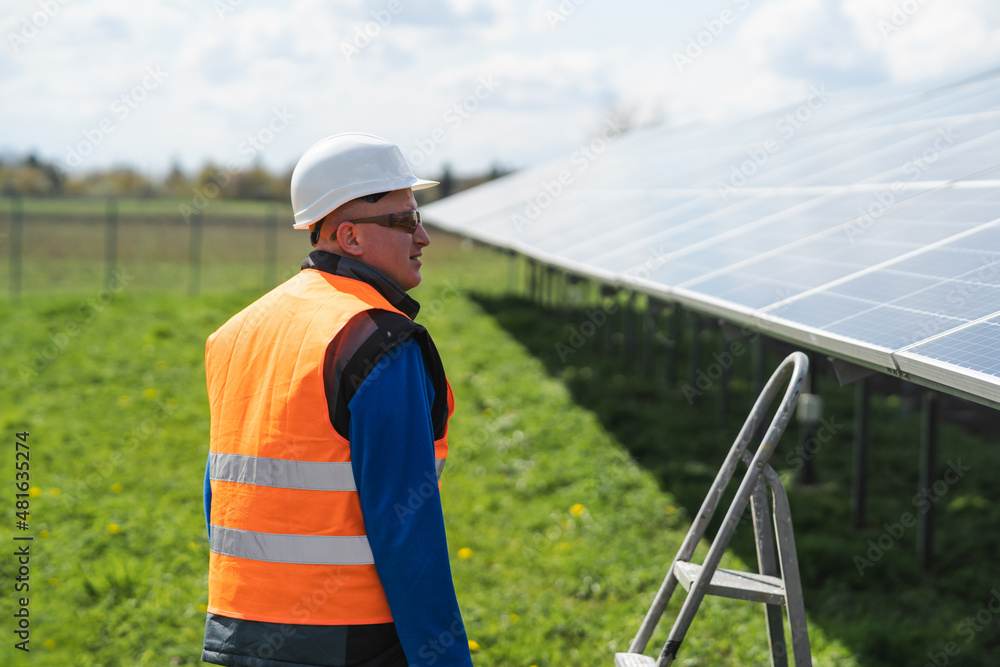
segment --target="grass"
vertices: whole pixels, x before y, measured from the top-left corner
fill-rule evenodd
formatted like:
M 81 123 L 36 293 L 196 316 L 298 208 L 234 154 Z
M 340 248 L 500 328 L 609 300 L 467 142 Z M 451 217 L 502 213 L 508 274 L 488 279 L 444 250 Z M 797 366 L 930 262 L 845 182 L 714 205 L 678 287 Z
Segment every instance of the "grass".
M 733 422 L 715 426 L 710 391 L 700 410 L 688 407 L 679 388 L 622 368 L 620 360 L 583 345 L 565 365 L 555 349 L 584 314 L 573 310 L 562 317 L 504 293 L 507 266 L 498 256 L 435 236 L 417 298 L 424 305 L 420 319 L 434 334 L 458 400 L 443 491 L 454 577 L 470 638 L 477 642 L 476 665 L 608 665 L 633 635 L 729 443 Z M 66 287 L 26 293 L 19 303 L 0 302 L 0 426 L 9 439 L 18 430 L 30 430 L 32 486 L 31 665 L 198 665 L 204 615 L 207 551 L 200 495 L 209 432 L 202 360 L 205 336 L 260 293 L 260 287 L 222 288 L 191 298 L 176 290 L 131 285 L 87 307 L 94 290 Z M 958 430 L 946 429 L 941 460 L 958 457 L 974 466 L 939 502 L 939 569 L 925 574 L 914 563 L 911 531 L 860 578 L 852 561 L 882 529 L 855 534 L 845 528 L 850 427 L 846 425 L 816 455 L 821 484 L 791 493 L 816 665 L 919 665 L 948 641 L 959 643 L 961 664 L 986 664 L 997 650 L 996 617 L 967 644 L 956 625 L 986 605 L 996 562 L 994 450 Z M 894 520 L 910 506 L 915 473 L 914 420 L 885 398 L 875 399 L 871 526 Z M 683 665 L 767 664 L 762 615 L 758 606 L 709 598 L 680 652 Z M 828 414 L 847 425 L 851 396 L 824 385 Z M 752 545 L 743 529 L 723 565 L 745 568 L 753 562 Z M 28 664 L 9 640 L 0 645 L 0 664 Z M 733 414 L 742 412 L 749 397 L 749 383 L 734 381 Z M 240 285 L 241 270 L 218 268 L 219 281 Z M 11 581 L 12 560 L 0 561 L 0 580 Z M 12 590 L 3 586 L 0 607 L 13 609 Z M 10 490 L 0 504 L 13 522 Z M 782 442 L 779 456 L 794 442 L 794 430 Z M 667 629 L 661 626 L 652 644 L 661 646 Z M 89 271 L 100 276 L 100 260 L 93 259 Z M 748 377 L 743 358 L 736 377 Z

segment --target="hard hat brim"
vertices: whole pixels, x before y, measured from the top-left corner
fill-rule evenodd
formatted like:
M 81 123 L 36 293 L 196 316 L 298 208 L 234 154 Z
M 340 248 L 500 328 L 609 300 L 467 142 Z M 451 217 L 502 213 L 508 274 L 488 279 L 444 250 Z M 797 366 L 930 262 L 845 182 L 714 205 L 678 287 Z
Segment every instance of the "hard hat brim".
M 412 177 L 407 183 L 387 187 L 384 181 L 377 183 L 377 187 L 365 187 L 365 184 L 353 184 L 329 193 L 326 197 L 304 210 L 295 212 L 295 218 L 294 229 L 305 229 L 321 219 L 344 204 L 360 197 L 381 192 L 388 192 L 405 189 L 419 190 L 435 186 L 440 182 Z

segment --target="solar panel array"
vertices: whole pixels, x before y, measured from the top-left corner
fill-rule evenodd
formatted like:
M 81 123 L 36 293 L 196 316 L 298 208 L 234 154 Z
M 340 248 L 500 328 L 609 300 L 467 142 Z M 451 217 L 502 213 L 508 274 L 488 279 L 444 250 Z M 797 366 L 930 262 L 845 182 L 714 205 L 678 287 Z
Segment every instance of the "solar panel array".
M 817 88 L 800 104 L 748 120 L 678 128 L 662 127 L 594 138 L 567 157 L 499 179 L 424 207 L 425 217 L 439 227 L 521 253 L 581 275 L 641 290 L 837 357 L 1000 406 L 1000 69 L 972 77 L 930 85 L 836 94 Z

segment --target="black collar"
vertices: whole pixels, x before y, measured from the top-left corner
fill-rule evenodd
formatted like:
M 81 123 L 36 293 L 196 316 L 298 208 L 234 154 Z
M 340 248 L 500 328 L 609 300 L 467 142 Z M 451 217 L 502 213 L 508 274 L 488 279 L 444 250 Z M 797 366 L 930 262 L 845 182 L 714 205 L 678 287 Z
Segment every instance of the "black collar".
M 394 282 L 378 270 L 350 258 L 321 250 L 313 250 L 301 265 L 301 269 L 314 269 L 335 275 L 360 281 L 373 287 L 395 308 L 399 310 L 412 320 L 416 317 L 420 307 L 419 303 L 408 295 Z

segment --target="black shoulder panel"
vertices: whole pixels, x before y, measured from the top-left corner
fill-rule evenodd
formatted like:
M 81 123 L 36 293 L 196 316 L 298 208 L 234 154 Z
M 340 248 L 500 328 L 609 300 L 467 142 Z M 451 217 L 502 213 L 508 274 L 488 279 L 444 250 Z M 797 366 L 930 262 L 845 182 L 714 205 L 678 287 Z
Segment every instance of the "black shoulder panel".
M 357 390 L 369 375 L 386 356 L 393 357 L 393 351 L 400 345 L 412 339 L 420 345 L 425 367 L 432 381 L 435 394 L 431 414 L 435 440 L 443 436 L 447 420 L 447 385 L 440 357 L 426 329 L 403 315 L 390 311 L 373 309 L 358 314 L 349 321 L 328 346 L 324 363 L 324 379 L 330 419 L 338 433 L 345 438 L 349 437 L 350 412 L 348 406 Z

